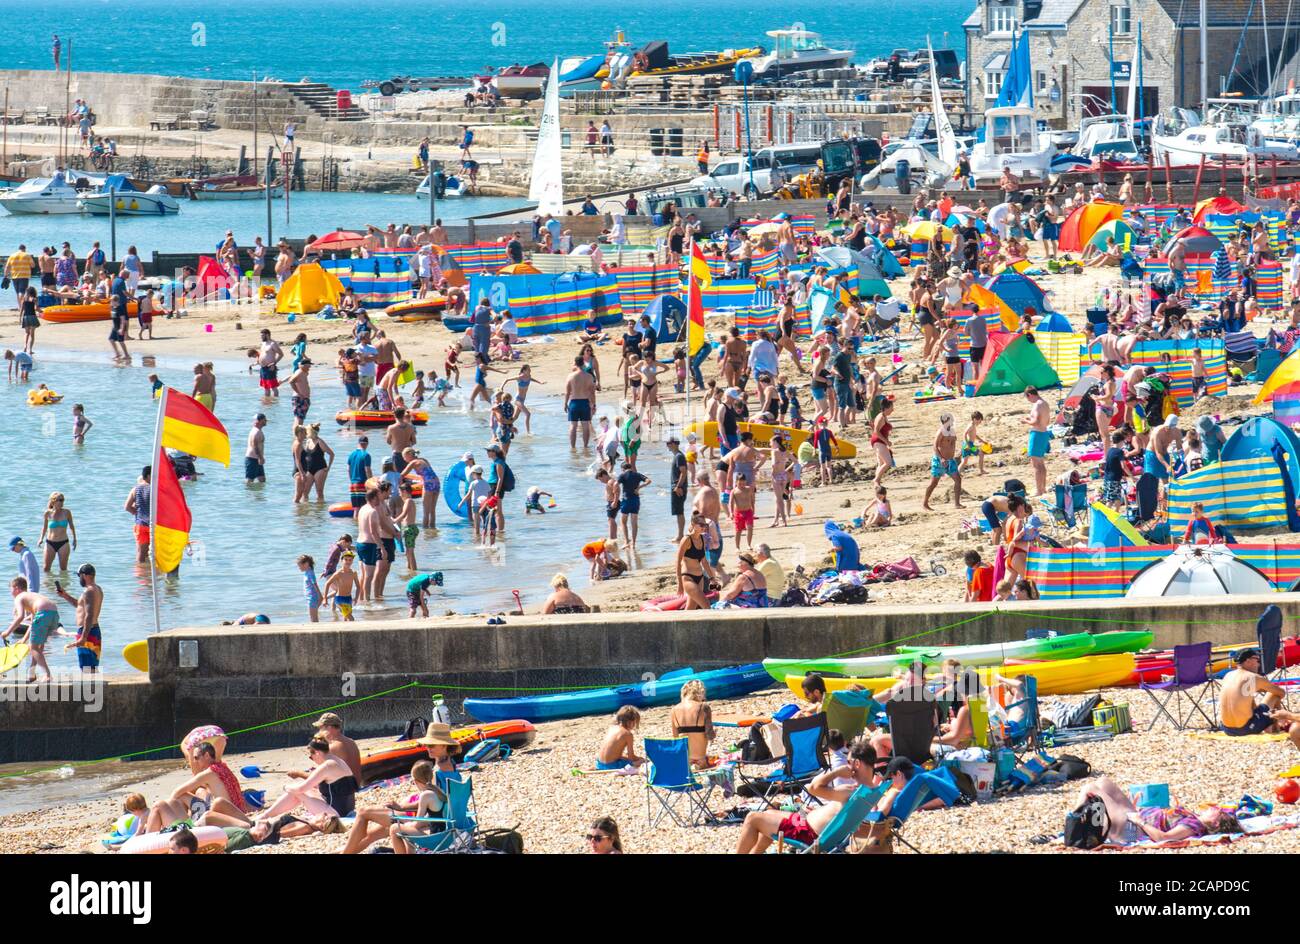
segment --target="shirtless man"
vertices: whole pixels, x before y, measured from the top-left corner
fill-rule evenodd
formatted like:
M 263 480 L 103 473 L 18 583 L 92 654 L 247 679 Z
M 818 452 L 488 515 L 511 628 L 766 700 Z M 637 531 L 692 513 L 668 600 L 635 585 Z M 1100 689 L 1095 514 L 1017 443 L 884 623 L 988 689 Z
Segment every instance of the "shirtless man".
M 343 733 L 343 722 L 339 715 L 332 712 L 326 712 L 313 724 L 318 731 L 317 736 L 325 739 L 330 744 L 330 757 L 335 757 L 345 762 L 360 783 L 362 779 L 361 759 L 359 749 L 355 741 Z M 305 777 L 305 774 L 296 771 L 290 773 L 289 776 Z
M 35 682 L 38 669 L 43 671 L 46 679 L 50 679 L 51 674 L 44 652 L 45 645 L 50 635 L 56 631 L 59 625 L 57 606 L 45 596 L 29 590 L 26 578 L 19 576 L 11 580 L 11 591 L 14 601 L 13 608 L 14 618 L 10 625 L 0 636 L 0 641 L 6 641 L 25 622 L 30 623 L 26 635 L 26 641 L 30 648 L 31 673 L 26 682 Z
M 1278 708 L 1285 695 L 1285 690 L 1265 678 L 1259 650 L 1252 647 L 1240 651 L 1234 655 L 1235 668 L 1223 678 L 1219 703 L 1219 718 L 1222 731 L 1231 736 L 1285 732 L 1293 745 L 1300 749 L 1300 715 Z M 1262 701 L 1256 702 L 1256 695 L 1263 695 Z
M 1152 431 L 1143 458 L 1143 471 L 1151 473 L 1163 482 L 1172 478 L 1173 468 L 1169 453 L 1170 447 L 1181 440 L 1181 435 L 1178 429 L 1178 416 L 1174 414 L 1169 416 L 1165 422 L 1155 427 Z
M 721 459 L 727 466 L 727 481 L 721 484 L 724 490 L 730 490 L 733 482 L 743 475 L 747 478 L 752 487 L 757 481 L 757 472 L 767 460 L 769 456 L 753 447 L 753 434 L 748 430 L 740 434 L 740 445 L 724 454 Z
M 376 336 L 374 343 L 375 350 L 376 382 L 382 381 L 384 377 L 400 360 L 400 354 L 395 342 L 380 331 Z
M 708 520 L 706 539 L 708 561 L 719 573 L 719 580 L 723 579 L 720 564 L 723 542 L 719 521 L 722 507 L 720 494 L 712 484 L 707 470 L 702 470 L 697 475 L 697 489 L 692 505 L 692 514 L 699 514 Z
M 950 476 L 953 480 L 953 494 L 954 506 L 959 509 L 965 507 L 960 503 L 961 491 L 961 474 L 957 452 L 957 438 L 952 415 L 946 412 L 940 415 L 940 426 L 936 434 L 933 445 L 934 453 L 931 459 L 931 478 L 923 497 L 923 509 L 933 510 L 929 504 L 930 497 L 944 475 Z
M 87 643 L 100 636 L 99 618 L 104 598 L 103 590 L 95 581 L 96 571 L 92 564 L 87 563 L 78 568 L 77 573 L 82 592 L 80 598 L 74 598 L 63 589 L 61 583 L 55 582 L 56 593 L 66 602 L 75 606 L 77 632 L 75 640 L 66 646 L 64 651 L 82 645 L 78 655 L 79 665 L 83 671 L 98 672 L 98 656 L 96 650 L 102 643 L 96 643 L 96 649 L 92 649 Z
M 1036 496 L 1042 496 L 1046 490 L 1047 471 L 1045 457 L 1050 451 L 1051 434 L 1048 430 L 1050 413 L 1047 403 L 1040 395 L 1037 388 L 1030 386 L 1025 389 L 1025 397 L 1031 405 L 1026 421 L 1030 427 L 1028 435 L 1028 454 L 1035 478 Z
M 394 412 L 395 422 L 386 428 L 385 441 L 393 451 L 392 456 L 394 468 L 400 475 L 406 468 L 407 461 L 404 455 L 404 450 L 415 447 L 417 436 L 416 427 L 410 422 L 406 409 L 398 407 Z
M 192 394 L 193 398 L 211 411 L 215 409 L 215 390 L 216 380 L 214 375 L 208 372 L 205 364 L 196 364 L 193 369 L 194 379 Z
M 746 364 L 748 359 L 748 347 L 746 343 L 740 336 L 739 330 L 733 327 L 728 338 L 723 347 L 723 362 L 722 373 L 726 386 L 743 390 Z
M 245 458 L 245 474 L 246 482 L 265 482 L 265 463 L 264 448 L 265 440 L 263 429 L 267 423 L 267 418 L 265 414 L 259 412 L 255 417 L 253 424 L 248 435 Z
M 1186 248 L 1183 239 L 1175 239 L 1167 249 L 1167 258 L 1170 270 L 1175 277 L 1175 287 L 1181 289 L 1187 282 L 1187 271 L 1185 258 Z
M 577 433 L 581 426 L 584 449 L 589 446 L 591 435 L 591 419 L 595 402 L 595 379 L 582 367 L 582 358 L 579 356 L 574 359 L 574 369 L 566 379 L 564 397 L 564 403 L 570 425 L 569 434 L 571 448 L 576 448 Z
M 284 358 L 285 354 L 279 343 L 273 340 L 269 329 L 262 329 L 261 334 L 261 345 L 258 359 L 260 384 L 266 397 L 278 397 L 278 364 Z
M 309 373 L 313 362 L 308 358 L 304 357 L 300 362 L 298 369 L 290 376 L 289 383 L 292 395 L 291 402 L 293 416 L 300 425 L 305 423 L 311 400 Z
M 392 533 L 384 530 L 384 521 L 388 516 L 377 488 L 368 488 L 365 493 L 365 504 L 357 512 L 358 539 L 355 550 L 360 563 L 360 584 L 357 598 L 359 602 L 373 601 L 374 597 L 372 592 L 379 563 L 384 556 L 382 538 Z

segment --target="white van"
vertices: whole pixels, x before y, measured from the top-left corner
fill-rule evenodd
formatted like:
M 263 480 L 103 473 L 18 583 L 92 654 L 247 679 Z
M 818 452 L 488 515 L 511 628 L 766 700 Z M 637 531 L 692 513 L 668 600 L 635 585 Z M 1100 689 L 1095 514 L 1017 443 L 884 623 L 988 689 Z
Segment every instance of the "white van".
M 821 157 L 821 144 L 795 144 L 766 147 L 754 152 L 752 182 L 748 163 L 743 155 L 723 159 L 705 176 L 698 177 L 690 182 L 694 186 L 724 190 L 734 195 L 754 199 L 777 190 L 795 176 L 813 169 Z

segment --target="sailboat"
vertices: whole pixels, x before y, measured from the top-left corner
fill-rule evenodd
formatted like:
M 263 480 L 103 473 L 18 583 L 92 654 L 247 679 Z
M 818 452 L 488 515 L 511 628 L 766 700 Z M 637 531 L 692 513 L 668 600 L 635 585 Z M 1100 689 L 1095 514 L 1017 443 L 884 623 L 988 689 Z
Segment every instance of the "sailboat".
M 1023 31 L 1014 43 L 1009 59 L 1008 69 L 995 106 L 986 110 L 984 127 L 972 153 L 971 170 L 977 181 L 997 180 L 1006 168 L 1018 177 L 1043 180 L 1047 178 L 1056 148 L 1045 134 L 1041 139 L 1038 133 L 1033 98 L 1033 83 L 1028 34 Z
M 528 199 L 537 202 L 538 214 L 558 216 L 563 212 L 563 194 L 561 133 L 559 117 L 559 62 L 556 58 L 547 81 L 531 175 Z

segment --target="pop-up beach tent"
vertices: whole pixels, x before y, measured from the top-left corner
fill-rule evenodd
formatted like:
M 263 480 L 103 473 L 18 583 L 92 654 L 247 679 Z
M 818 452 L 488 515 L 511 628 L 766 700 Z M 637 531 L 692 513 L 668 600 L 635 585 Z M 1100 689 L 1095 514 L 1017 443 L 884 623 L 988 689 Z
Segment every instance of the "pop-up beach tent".
M 1147 566 L 1134 577 L 1125 596 L 1131 598 L 1186 596 L 1210 596 L 1272 593 L 1275 589 L 1265 574 L 1253 565 L 1236 557 L 1227 547 L 1220 545 L 1185 545 L 1176 548 L 1166 557 Z
M 989 334 L 985 353 L 981 366 L 981 374 L 975 392 L 977 396 L 1020 393 L 1031 386 L 1041 389 L 1059 386 L 1060 379 L 1030 336 L 1005 332 L 994 332 Z
M 1094 200 L 1078 206 L 1067 215 L 1061 226 L 1058 244 L 1062 252 L 1081 252 L 1101 227 L 1108 222 L 1122 219 L 1124 209 L 1120 204 Z
M 338 278 L 314 262 L 299 266 L 285 281 L 277 294 L 276 311 L 282 314 L 292 313 L 302 315 L 317 313 L 327 306 L 337 306 L 344 289 Z
M 678 340 L 682 335 L 682 328 L 687 316 L 686 304 L 676 295 L 662 295 L 653 299 L 644 309 L 643 315 L 649 317 L 651 326 L 655 332 L 657 343 L 668 344 Z

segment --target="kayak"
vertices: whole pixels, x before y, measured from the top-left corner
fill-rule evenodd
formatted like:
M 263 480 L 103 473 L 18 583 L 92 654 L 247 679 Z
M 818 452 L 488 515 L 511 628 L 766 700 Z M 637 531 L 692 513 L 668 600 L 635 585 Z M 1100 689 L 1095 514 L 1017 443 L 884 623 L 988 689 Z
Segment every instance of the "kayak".
M 692 667 L 678 669 L 651 680 L 621 686 L 510 698 L 469 698 L 464 701 L 465 711 L 477 719 L 488 721 L 509 717 L 538 722 L 613 713 L 626 704 L 641 708 L 675 704 L 679 700 L 682 684 L 695 678 L 704 683 L 707 697 L 711 699 L 739 697 L 769 686 L 772 678 L 756 663 L 696 673 Z
M 111 320 L 111 314 L 108 301 L 84 304 L 47 306 L 39 311 L 40 319 L 52 323 L 81 323 Z M 139 303 L 130 301 L 127 307 L 127 315 L 136 315 Z
M 842 675 L 870 675 L 876 673 L 888 674 L 891 670 L 920 658 L 925 664 L 936 665 L 949 658 L 955 658 L 965 666 L 997 665 L 1009 659 L 1030 659 L 1053 660 L 1078 658 L 1093 653 L 1093 637 L 1085 632 L 1042 639 L 1015 640 L 1003 643 L 941 647 L 898 647 L 898 652 L 862 657 L 791 660 L 767 659 L 763 664 L 772 677 L 779 680 L 790 674 L 803 674 L 809 672 L 824 672 Z
M 988 666 L 975 669 L 984 684 L 988 684 L 990 675 L 998 674 L 1011 679 L 1030 674 L 1037 679 L 1039 696 L 1077 694 L 1100 688 L 1113 687 L 1125 684 L 1136 669 L 1136 657 L 1130 653 L 1113 654 L 1019 665 Z M 858 685 L 877 693 L 888 689 L 897 683 L 898 679 L 892 676 L 864 678 L 825 678 L 828 692 L 840 691 Z M 791 692 L 802 699 L 802 675 L 787 675 L 784 680 Z
M 1145 682 L 1149 684 L 1159 682 L 1165 677 L 1171 677 L 1175 674 L 1172 649 L 1159 652 L 1144 654 L 1138 659 L 1135 669 L 1128 683 L 1135 686 Z M 1212 651 L 1212 660 L 1207 668 L 1208 673 L 1212 675 L 1232 668 L 1231 652 L 1258 645 L 1254 641 L 1231 646 L 1215 647 Z M 1284 638 L 1276 660 L 1275 668 L 1281 668 L 1300 664 L 1300 637 L 1293 636 Z
M 344 410 L 336 413 L 336 421 L 340 426 L 373 427 L 388 426 L 395 422 L 394 414 L 390 411 L 370 411 Z M 428 421 L 428 413 L 423 411 L 407 411 L 407 418 L 415 425 L 425 425 Z
M 440 320 L 442 313 L 446 306 L 446 299 L 440 295 L 431 295 L 420 299 L 416 299 L 391 305 L 384 309 L 385 316 L 391 320 L 399 322 L 420 322 L 436 320 Z
M 795 453 L 801 445 L 810 438 L 810 431 L 797 429 L 787 426 L 741 422 L 737 424 L 739 432 L 752 432 L 754 437 L 753 446 L 758 447 L 769 447 L 773 434 L 778 433 L 787 440 L 788 448 Z M 718 426 L 716 422 L 697 423 L 688 424 L 683 431 L 688 434 L 694 433 L 698 436 L 705 447 L 719 449 Z M 832 449 L 832 457 L 838 459 L 849 459 L 857 456 L 857 448 L 853 443 L 838 438 Z
M 409 774 L 411 767 L 416 761 L 427 758 L 426 748 L 413 740 L 401 740 L 384 747 L 368 751 L 361 758 L 362 786 L 378 781 Z M 512 719 L 471 727 L 453 729 L 450 735 L 460 743 L 462 753 L 486 739 L 499 739 L 513 749 L 525 747 L 532 743 L 536 735 L 535 727 L 526 720 Z

